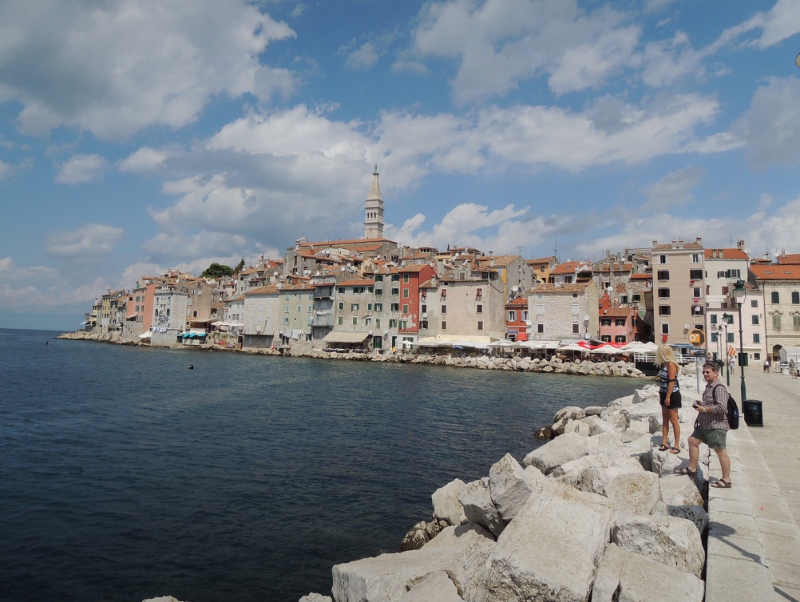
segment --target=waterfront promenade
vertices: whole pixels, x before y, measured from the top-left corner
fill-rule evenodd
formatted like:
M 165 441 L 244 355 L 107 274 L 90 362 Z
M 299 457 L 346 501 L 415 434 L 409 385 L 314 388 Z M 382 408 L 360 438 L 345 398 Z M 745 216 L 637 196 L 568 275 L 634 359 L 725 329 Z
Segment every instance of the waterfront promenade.
M 732 489 L 709 489 L 710 528 L 708 544 L 706 602 L 772 600 L 800 602 L 800 483 L 800 381 L 785 375 L 762 372 L 760 367 L 750 367 L 745 374 L 748 399 L 762 401 L 764 427 L 746 426 L 743 415 L 740 429 L 729 434 L 728 447 L 732 462 Z M 730 390 L 738 401 L 740 396 L 740 373 L 731 376 Z M 721 477 L 717 455 L 711 453 L 711 481 Z

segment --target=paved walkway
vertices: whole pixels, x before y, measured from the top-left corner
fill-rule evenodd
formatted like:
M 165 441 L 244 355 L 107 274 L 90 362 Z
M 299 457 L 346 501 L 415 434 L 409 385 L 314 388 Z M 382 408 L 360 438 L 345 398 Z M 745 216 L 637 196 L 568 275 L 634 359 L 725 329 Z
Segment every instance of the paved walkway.
M 751 367 L 744 373 L 749 400 L 762 400 L 763 427 L 747 426 L 743 419 L 739 430 L 729 432 L 728 448 L 732 461 L 732 489 L 722 490 L 711 488 L 709 492 L 709 513 L 711 521 L 709 531 L 706 586 L 706 602 L 771 600 L 800 602 L 800 483 L 800 380 L 774 373 L 764 374 L 759 367 Z M 740 374 L 738 370 L 731 380 L 730 390 L 736 399 L 740 398 Z M 711 481 L 721 477 L 716 454 L 711 453 Z

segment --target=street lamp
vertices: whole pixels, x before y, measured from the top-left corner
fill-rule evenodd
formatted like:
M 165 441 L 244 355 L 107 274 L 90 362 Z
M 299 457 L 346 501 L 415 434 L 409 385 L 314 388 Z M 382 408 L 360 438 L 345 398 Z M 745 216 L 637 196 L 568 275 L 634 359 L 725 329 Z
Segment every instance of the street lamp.
M 723 324 L 718 324 L 716 328 L 717 330 L 717 339 L 718 347 L 717 362 L 723 362 L 722 346 L 723 330 Z
M 733 293 L 738 307 L 739 321 L 740 350 L 739 355 L 739 366 L 741 377 L 741 399 L 743 403 L 747 399 L 745 382 L 744 367 L 746 363 L 743 348 L 742 321 L 742 313 L 741 309 L 743 303 L 746 298 L 747 292 L 745 287 L 745 283 L 742 279 L 738 279 L 734 285 L 734 289 Z
M 726 386 L 729 387 L 730 385 L 730 368 L 728 360 L 728 340 L 727 327 L 729 320 L 733 317 L 726 313 L 725 312 L 722 316 L 724 327 L 725 339 L 725 343 L 724 348 L 725 352 L 723 361 L 725 365 L 726 381 Z

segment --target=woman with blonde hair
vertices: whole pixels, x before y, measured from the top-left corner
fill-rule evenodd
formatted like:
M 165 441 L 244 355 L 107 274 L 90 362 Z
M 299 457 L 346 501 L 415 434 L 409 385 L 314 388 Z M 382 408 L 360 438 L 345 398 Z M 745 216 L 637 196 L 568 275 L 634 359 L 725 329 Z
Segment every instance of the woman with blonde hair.
M 659 391 L 662 410 L 662 443 L 658 451 L 669 451 L 675 455 L 680 452 L 680 428 L 678 411 L 682 406 L 682 400 L 677 376 L 679 369 L 674 353 L 671 347 L 661 344 L 656 353 L 656 364 L 660 369 L 659 376 L 660 384 Z M 674 437 L 674 445 L 670 448 L 668 441 L 669 427 L 671 423 Z

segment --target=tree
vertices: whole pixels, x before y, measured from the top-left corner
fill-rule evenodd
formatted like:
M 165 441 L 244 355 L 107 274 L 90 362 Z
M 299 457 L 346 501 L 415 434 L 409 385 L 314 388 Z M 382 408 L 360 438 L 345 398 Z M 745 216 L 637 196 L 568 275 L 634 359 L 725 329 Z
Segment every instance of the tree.
M 216 263 L 212 263 L 201 275 L 202 278 L 218 278 L 222 276 L 232 276 L 234 273 L 233 269 L 229 266 Z
M 242 271 L 245 266 L 245 262 L 243 258 L 242 258 L 238 264 L 236 266 L 233 271 L 234 274 L 238 274 Z

